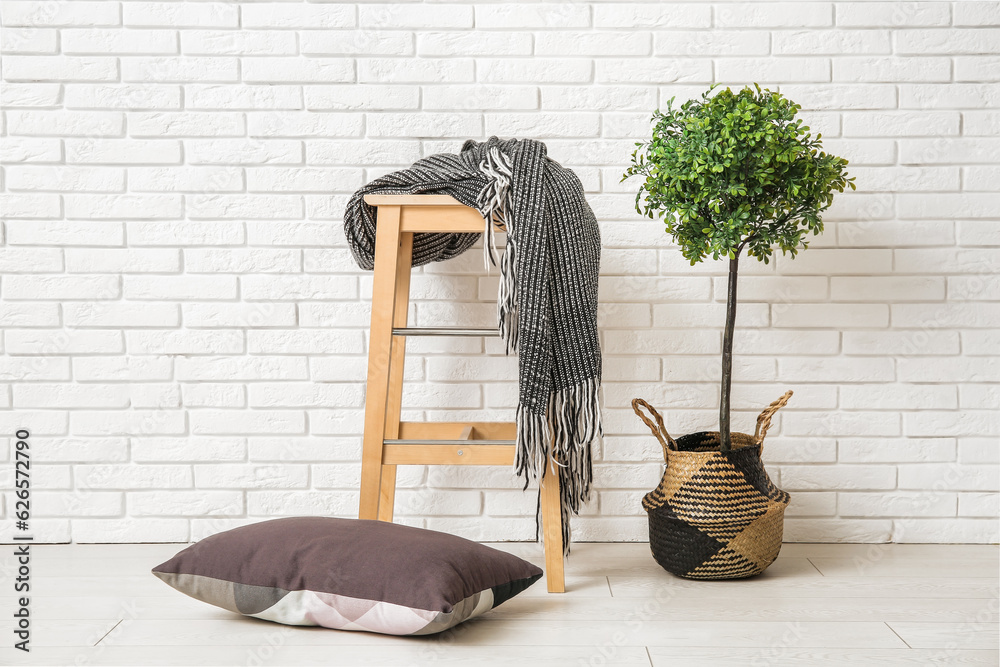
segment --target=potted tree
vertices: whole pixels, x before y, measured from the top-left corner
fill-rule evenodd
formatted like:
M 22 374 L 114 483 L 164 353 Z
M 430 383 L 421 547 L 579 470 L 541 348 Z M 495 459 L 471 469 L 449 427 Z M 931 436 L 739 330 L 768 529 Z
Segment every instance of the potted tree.
M 767 264 L 775 248 L 793 256 L 808 244 L 804 237 L 824 230 L 820 214 L 832 204 L 834 193 L 856 187 L 845 171 L 847 160 L 822 151 L 821 135 L 813 136 L 796 114 L 801 107 L 779 94 L 756 85 L 734 92 L 729 87 L 712 95 L 715 85 L 699 98 L 654 113 L 652 139 L 638 145 L 623 179 L 638 175 L 644 178 L 636 197 L 636 210 L 652 219 L 659 217 L 692 266 L 708 257 L 728 260 L 728 291 L 723 344 L 719 432 L 696 433 L 672 440 L 655 408 L 638 398 L 632 406 L 662 444 L 667 465 L 662 483 L 642 500 L 650 519 L 651 547 L 658 562 L 673 573 L 694 578 L 736 578 L 760 573 L 776 558 L 781 542 L 782 517 L 789 496 L 772 485 L 760 461 L 761 446 L 773 413 L 788 401 L 789 391 L 760 414 L 755 435 L 731 432 L 732 346 L 736 314 L 739 263 L 742 252 Z M 646 407 L 653 420 L 640 413 Z

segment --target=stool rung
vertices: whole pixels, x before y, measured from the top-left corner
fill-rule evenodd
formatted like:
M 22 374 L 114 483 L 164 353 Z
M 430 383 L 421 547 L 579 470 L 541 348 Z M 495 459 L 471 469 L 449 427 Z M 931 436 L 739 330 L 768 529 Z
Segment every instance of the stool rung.
M 389 445 L 402 445 L 415 446 L 438 445 L 468 446 L 485 445 L 497 445 L 512 446 L 516 444 L 516 440 L 485 440 L 481 439 L 459 440 L 414 439 L 385 439 L 382 444 Z
M 499 337 L 499 331 L 495 329 L 481 329 L 454 327 L 400 327 L 391 329 L 394 336 L 454 336 L 477 337 Z

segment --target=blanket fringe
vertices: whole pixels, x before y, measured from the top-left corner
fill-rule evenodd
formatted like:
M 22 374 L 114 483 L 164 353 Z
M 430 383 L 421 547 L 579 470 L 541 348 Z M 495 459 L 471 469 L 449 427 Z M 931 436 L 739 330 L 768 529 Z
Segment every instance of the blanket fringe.
M 517 440 L 516 444 L 515 473 L 525 478 L 525 490 L 531 480 L 550 474 L 559 474 L 564 551 L 568 554 L 570 543 L 570 514 L 578 514 L 583 504 L 590 499 L 592 488 L 592 443 L 603 434 L 599 396 L 599 380 L 593 378 L 551 394 L 546 415 L 538 414 L 519 404 L 516 415 Z M 536 540 L 540 530 L 539 513 L 536 513 Z
M 484 241 L 484 262 L 486 269 L 497 264 L 495 224 L 501 225 L 507 232 L 506 249 L 500 261 L 501 276 L 498 294 L 498 325 L 501 338 L 505 345 L 505 350 L 508 355 L 517 348 L 517 312 L 515 292 L 515 276 L 514 265 L 516 253 L 516 245 L 512 231 L 513 218 L 509 210 L 513 172 L 509 158 L 496 147 L 491 147 L 480 162 L 479 168 L 488 181 L 478 195 L 477 208 L 485 220 Z

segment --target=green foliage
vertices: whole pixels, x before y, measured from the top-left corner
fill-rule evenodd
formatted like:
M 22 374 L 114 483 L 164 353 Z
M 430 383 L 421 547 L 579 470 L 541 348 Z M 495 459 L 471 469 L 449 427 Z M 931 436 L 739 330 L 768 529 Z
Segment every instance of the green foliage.
M 775 246 L 794 257 L 808 232 L 819 234 L 824 228 L 819 214 L 831 205 L 834 193 L 855 185 L 845 172 L 847 160 L 822 152 L 821 135 L 812 136 L 796 114 L 801 106 L 756 84 L 734 93 L 728 88 L 710 96 L 714 86 L 699 99 L 686 101 L 676 110 L 671 99 L 665 111 L 656 110 L 653 117 L 655 124 L 651 141 L 637 144 L 632 164 L 621 180 L 637 175 L 646 177 L 636 197 L 636 209 L 651 218 L 663 217 L 668 231 L 692 265 L 708 256 L 736 258 L 746 246 L 750 255 L 767 263 Z

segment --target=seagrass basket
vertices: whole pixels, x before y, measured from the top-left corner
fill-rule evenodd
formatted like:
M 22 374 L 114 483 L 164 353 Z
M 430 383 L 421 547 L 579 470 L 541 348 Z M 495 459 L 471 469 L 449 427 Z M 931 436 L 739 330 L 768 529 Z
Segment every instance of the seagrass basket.
M 661 415 L 645 401 L 637 398 L 632 401 L 633 409 L 661 443 L 666 463 L 663 476 L 657 488 L 645 495 L 642 504 L 648 515 L 651 552 L 656 562 L 673 575 L 693 579 L 735 579 L 759 575 L 776 559 L 781 548 L 784 511 L 789 501 L 789 494 L 777 488 L 770 480 L 761 461 L 762 445 L 773 414 L 787 403 L 793 392 L 789 391 L 759 414 L 755 435 L 731 432 L 732 449 L 727 452 L 720 451 L 720 434 L 716 432 L 697 432 L 674 439 L 667 432 Z M 643 414 L 639 407 L 645 407 L 656 421 Z

